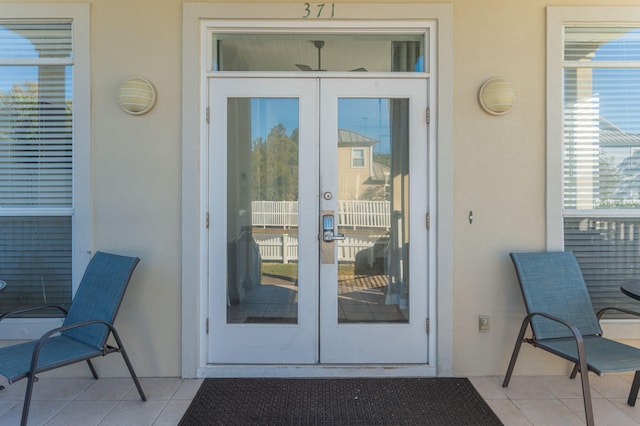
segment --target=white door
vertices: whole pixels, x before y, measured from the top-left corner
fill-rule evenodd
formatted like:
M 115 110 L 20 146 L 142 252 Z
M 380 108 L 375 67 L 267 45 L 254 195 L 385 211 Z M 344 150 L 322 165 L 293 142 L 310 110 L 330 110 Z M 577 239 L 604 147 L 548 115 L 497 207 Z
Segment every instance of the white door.
M 428 250 L 425 220 L 428 208 L 427 153 L 427 82 L 423 79 L 216 78 L 210 80 L 209 168 L 209 362 L 217 364 L 319 364 L 427 363 Z

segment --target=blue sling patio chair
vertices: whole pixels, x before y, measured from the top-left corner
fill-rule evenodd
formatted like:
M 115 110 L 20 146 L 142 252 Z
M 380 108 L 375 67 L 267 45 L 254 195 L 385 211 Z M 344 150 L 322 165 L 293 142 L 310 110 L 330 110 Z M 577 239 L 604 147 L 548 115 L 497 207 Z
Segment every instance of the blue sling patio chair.
M 615 310 L 639 316 L 640 313 L 618 308 L 605 308 L 595 313 L 580 267 L 572 252 L 541 252 L 539 253 L 511 253 L 511 258 L 515 268 L 526 307 L 527 314 L 522 324 L 503 383 L 503 388 L 508 386 L 516 361 L 522 343 L 528 343 L 565 359 L 575 364 L 569 378 L 573 379 L 580 372 L 586 420 L 587 425 L 594 425 L 594 420 L 588 376 L 588 370 L 597 374 L 635 371 L 627 403 L 631 406 L 635 405 L 640 385 L 640 349 L 617 342 L 603 337 L 599 321 L 606 310 Z M 525 338 L 525 333 L 530 325 L 533 337 Z
M 45 308 L 56 308 L 67 314 L 61 327 L 50 330 L 37 340 L 0 348 L 0 374 L 6 378 L 10 384 L 25 378 L 27 383 L 21 421 L 21 425 L 26 426 L 34 383 L 37 379 L 36 374 L 75 363 L 86 361 L 94 378 L 99 379 L 91 359 L 117 352 L 121 354 L 142 400 L 146 402 L 146 397 L 118 334 L 113 324 L 131 276 L 139 260 L 135 257 L 129 257 L 97 252 L 90 261 L 68 311 L 62 307 L 50 305 L 13 311 L 0 316 L 0 320 L 19 314 Z M 116 346 L 112 346 L 107 343 L 110 334 L 115 341 Z

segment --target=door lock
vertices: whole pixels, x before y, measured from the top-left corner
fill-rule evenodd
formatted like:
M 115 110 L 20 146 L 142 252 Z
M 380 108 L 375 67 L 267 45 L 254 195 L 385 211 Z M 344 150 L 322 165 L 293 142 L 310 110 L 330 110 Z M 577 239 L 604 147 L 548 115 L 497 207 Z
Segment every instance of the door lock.
M 334 215 L 330 214 L 327 214 L 322 217 L 323 228 L 322 233 L 322 240 L 325 242 L 331 242 L 337 240 L 345 240 L 346 238 L 344 234 L 336 233 L 334 230 Z

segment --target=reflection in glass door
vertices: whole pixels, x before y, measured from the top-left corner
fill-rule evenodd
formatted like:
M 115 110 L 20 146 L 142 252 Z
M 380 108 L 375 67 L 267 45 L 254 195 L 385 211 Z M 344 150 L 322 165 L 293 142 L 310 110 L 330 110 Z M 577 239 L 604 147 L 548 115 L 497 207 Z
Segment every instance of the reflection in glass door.
M 317 340 L 317 316 L 318 260 L 316 216 L 317 206 L 317 152 L 317 80 L 252 79 L 229 78 L 210 80 L 211 115 L 216 121 L 210 128 L 209 156 L 210 186 L 209 205 L 210 223 L 209 238 L 210 268 L 210 319 L 209 362 L 222 363 L 272 364 L 316 363 L 318 359 Z
M 209 291 L 210 320 L 209 362 L 235 364 L 321 364 L 428 363 L 428 341 L 425 326 L 427 315 L 427 231 L 423 221 L 427 211 L 427 127 L 425 116 L 427 95 L 425 79 L 213 78 L 210 86 L 211 114 L 209 149 Z
M 424 221 L 428 209 L 427 158 L 427 81 L 422 79 L 360 79 L 356 80 L 322 79 L 321 86 L 320 192 L 336 195 L 320 199 L 321 212 L 334 212 L 339 239 L 331 243 L 332 247 L 322 244 L 322 261 L 320 267 L 320 359 L 322 363 L 428 363 L 427 308 L 427 231 Z M 334 261 L 324 261 L 332 257 L 324 255 L 331 250 L 335 252 Z
M 340 98 L 338 102 L 338 157 L 337 161 L 338 231 L 347 238 L 338 244 L 338 323 L 409 323 L 409 222 L 408 218 L 409 192 L 408 188 L 409 178 L 408 99 L 368 98 Z M 354 115 L 361 114 L 360 121 Z
M 299 119 L 297 113 L 300 101 L 296 98 L 228 98 L 227 157 L 227 227 L 228 261 L 227 298 L 227 324 L 261 323 L 280 324 L 298 324 L 298 203 L 299 143 L 298 139 Z

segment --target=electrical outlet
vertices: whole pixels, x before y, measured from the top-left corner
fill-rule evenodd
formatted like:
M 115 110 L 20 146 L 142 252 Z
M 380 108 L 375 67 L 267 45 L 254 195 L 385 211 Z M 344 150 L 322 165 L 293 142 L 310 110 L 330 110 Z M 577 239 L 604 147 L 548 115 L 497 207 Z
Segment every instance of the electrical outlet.
M 479 315 L 478 320 L 479 331 L 482 332 L 486 332 L 490 330 L 490 316 L 488 315 Z

